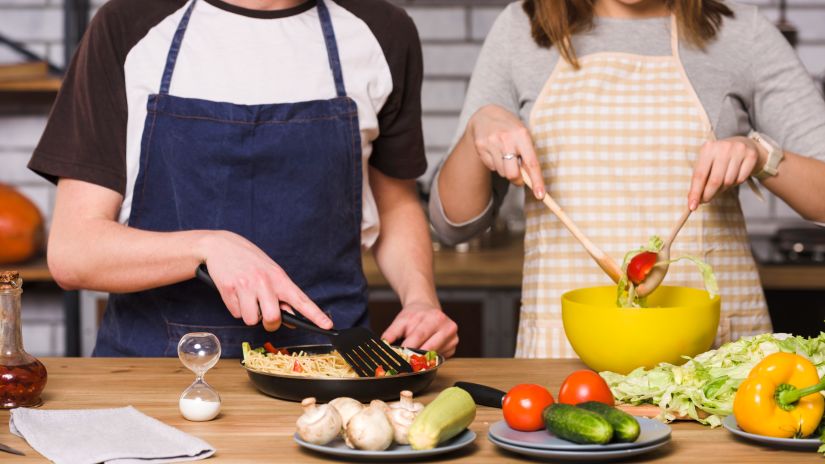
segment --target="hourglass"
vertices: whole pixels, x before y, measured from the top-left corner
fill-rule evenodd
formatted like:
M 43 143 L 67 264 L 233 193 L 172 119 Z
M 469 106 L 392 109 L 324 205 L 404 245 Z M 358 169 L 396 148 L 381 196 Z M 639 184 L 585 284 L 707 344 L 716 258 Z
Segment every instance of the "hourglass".
M 182 364 L 194 373 L 196 377 L 195 381 L 181 394 L 179 401 L 179 409 L 184 418 L 191 421 L 208 421 L 216 417 L 220 411 L 221 401 L 219 394 L 204 380 L 205 373 L 216 364 L 220 357 L 221 351 L 220 343 L 217 337 L 211 333 L 205 332 L 195 332 L 184 335 L 178 343 L 178 354 Z

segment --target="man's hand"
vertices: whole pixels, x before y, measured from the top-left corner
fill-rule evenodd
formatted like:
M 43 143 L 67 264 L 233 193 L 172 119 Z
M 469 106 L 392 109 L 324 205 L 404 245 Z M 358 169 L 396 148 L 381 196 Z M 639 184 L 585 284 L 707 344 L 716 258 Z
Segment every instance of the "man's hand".
M 226 306 L 234 317 L 241 319 L 248 325 L 255 325 L 262 319 L 264 328 L 269 331 L 277 330 L 281 324 L 281 307 L 290 306 L 324 329 L 332 329 L 333 323 L 286 274 L 269 256 L 251 242 L 240 236 L 231 232 L 219 231 L 208 235 L 203 239 L 201 247 L 206 264 Z
M 404 347 L 436 351 L 445 357 L 450 357 L 454 354 L 458 343 L 457 324 L 448 317 L 441 309 L 436 306 L 420 303 L 406 305 L 383 334 L 381 338 L 392 344 L 401 339 Z

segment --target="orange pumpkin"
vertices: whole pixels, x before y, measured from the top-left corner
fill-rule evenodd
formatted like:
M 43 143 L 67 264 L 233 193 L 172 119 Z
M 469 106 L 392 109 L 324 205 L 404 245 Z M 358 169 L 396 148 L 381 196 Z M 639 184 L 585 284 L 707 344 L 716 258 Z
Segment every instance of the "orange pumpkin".
M 44 223 L 42 215 L 36 206 L 26 197 L 9 186 L 0 184 L 0 264 L 8 264 L 21 262 L 31 258 L 40 250 L 43 243 L 44 231 Z

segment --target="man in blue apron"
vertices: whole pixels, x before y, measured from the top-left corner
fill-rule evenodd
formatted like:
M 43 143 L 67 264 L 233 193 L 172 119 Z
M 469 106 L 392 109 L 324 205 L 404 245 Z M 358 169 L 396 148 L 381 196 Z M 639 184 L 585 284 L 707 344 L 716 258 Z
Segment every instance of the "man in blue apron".
M 420 124 L 421 57 L 415 27 L 401 10 L 376 0 L 112 0 L 97 14 L 72 63 L 45 132 L 29 166 L 36 172 L 59 182 L 48 255 L 51 272 L 63 287 L 111 291 L 94 352 L 97 356 L 174 356 L 179 338 L 189 331 L 209 331 L 219 336 L 226 356 L 238 356 L 243 340 L 258 346 L 268 341 L 280 346 L 326 342 L 323 337 L 296 330 L 279 330 L 281 309 L 293 308 L 323 328 L 367 325 L 367 286 L 361 266 L 361 248 L 373 246 L 379 266 L 401 299 L 403 310 L 383 335 L 386 339 L 451 355 L 457 343 L 456 326 L 441 310 L 434 292 L 428 229 L 413 184 L 425 167 Z M 206 263 L 221 295 L 192 278 L 200 263 Z

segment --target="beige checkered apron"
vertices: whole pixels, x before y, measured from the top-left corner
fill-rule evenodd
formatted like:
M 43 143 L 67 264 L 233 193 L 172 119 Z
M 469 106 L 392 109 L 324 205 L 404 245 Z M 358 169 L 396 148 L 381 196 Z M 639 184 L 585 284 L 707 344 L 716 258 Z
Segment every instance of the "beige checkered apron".
M 685 208 L 693 165 L 703 143 L 714 135 L 709 120 L 686 75 L 678 54 L 678 34 L 672 21 L 672 56 L 644 56 L 620 53 L 598 53 L 582 57 L 578 71 L 561 58 L 536 101 L 529 123 L 549 193 L 593 241 L 620 263 L 625 253 L 646 243 L 651 235 L 666 235 Z M 568 290 L 612 283 L 559 221 L 542 203 L 527 194 L 523 298 L 516 353 L 516 357 L 576 357 L 563 331 L 560 296 Z M 752 255 L 736 188 L 723 193 L 694 213 L 675 241 L 670 255 L 704 255 L 716 272 L 722 297 L 722 315 L 716 341 L 717 345 L 747 335 L 769 332 L 772 327 Z M 664 284 L 702 288 L 701 276 L 692 263 L 682 262 L 671 265 Z

